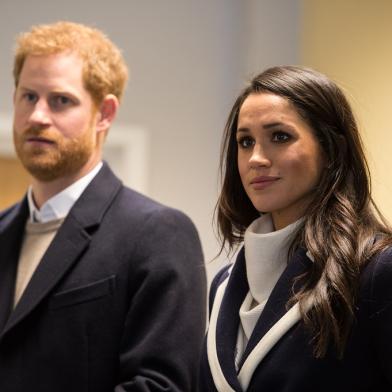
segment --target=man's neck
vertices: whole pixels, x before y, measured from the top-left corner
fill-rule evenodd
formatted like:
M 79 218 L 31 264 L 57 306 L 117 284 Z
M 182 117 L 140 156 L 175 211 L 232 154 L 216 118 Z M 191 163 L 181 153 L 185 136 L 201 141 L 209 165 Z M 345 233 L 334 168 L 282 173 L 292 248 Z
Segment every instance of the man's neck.
M 37 208 L 40 209 L 44 203 L 54 196 L 62 191 L 77 181 L 91 171 L 97 164 L 95 161 L 94 164 L 87 165 L 81 170 L 76 173 L 71 174 L 67 176 L 62 177 L 49 182 L 44 182 L 37 179 L 33 177 L 31 183 L 34 202 Z

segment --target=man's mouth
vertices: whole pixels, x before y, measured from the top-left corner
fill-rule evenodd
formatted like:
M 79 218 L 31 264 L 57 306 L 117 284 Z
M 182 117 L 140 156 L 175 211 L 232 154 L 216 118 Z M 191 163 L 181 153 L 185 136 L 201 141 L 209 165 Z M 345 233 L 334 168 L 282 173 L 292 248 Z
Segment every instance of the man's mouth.
M 55 144 L 54 141 L 51 140 L 47 138 L 38 136 L 31 136 L 26 138 L 26 142 L 30 144 L 39 145 L 51 145 Z

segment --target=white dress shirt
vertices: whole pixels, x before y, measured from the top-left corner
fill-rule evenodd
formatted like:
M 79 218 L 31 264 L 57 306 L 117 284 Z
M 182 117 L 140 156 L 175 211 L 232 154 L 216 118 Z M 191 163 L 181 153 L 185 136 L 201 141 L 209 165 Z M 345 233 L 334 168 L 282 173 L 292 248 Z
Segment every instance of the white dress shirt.
M 97 174 L 103 165 L 100 161 L 91 171 L 81 178 L 59 193 L 55 195 L 45 202 L 40 209 L 37 208 L 33 200 L 32 187 L 29 187 L 27 195 L 30 214 L 30 222 L 48 222 L 53 220 L 65 218 L 74 204 L 89 184 Z

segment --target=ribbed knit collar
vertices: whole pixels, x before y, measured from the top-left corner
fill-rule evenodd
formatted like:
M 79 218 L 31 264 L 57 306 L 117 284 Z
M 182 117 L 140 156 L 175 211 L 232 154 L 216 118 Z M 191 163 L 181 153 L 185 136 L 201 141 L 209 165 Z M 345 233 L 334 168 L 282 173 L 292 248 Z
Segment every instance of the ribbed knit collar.
M 58 219 L 53 220 L 46 222 L 35 222 L 27 221 L 26 224 L 26 233 L 32 235 L 38 235 L 50 232 L 57 231 L 65 220 L 65 218 L 60 218 Z
M 294 234 L 302 219 L 291 224 L 280 230 L 274 231 L 272 219 L 270 214 L 266 214 L 253 221 L 246 231 L 244 237 L 246 268 L 250 292 L 255 301 L 260 304 L 264 302 L 269 296 L 279 277 L 287 265 L 288 251 Z

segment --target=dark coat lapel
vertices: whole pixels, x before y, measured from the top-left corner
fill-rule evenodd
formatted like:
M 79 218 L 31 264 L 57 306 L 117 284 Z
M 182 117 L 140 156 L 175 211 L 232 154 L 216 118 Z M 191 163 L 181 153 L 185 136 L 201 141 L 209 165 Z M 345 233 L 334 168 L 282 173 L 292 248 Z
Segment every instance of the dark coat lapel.
M 230 275 L 228 284 L 226 288 L 219 314 L 217 324 L 216 338 L 217 354 L 222 371 L 228 383 L 236 390 L 241 391 L 241 387 L 238 381 L 237 374 L 235 367 L 235 352 L 239 323 L 239 310 L 245 297 L 249 290 L 249 288 L 246 277 L 246 270 L 244 254 L 244 249 L 241 249 L 238 255 L 232 271 Z
M 106 211 L 121 188 L 121 183 L 114 175 L 105 163 L 102 168 L 74 205 L 42 259 L 20 300 L 5 326 L 2 336 L 5 334 L 27 316 L 48 294 L 76 261 L 89 244 L 91 229 L 100 223 Z
M 312 261 L 306 256 L 306 250 L 302 249 L 298 249 L 289 262 L 286 268 L 276 283 L 255 327 L 247 345 L 240 363 L 240 368 L 246 359 L 257 344 L 271 328 L 287 311 L 287 302 L 293 296 L 293 286 L 295 282 L 295 278 L 298 277 L 307 271 L 311 265 Z M 294 290 L 298 291 L 301 286 L 301 282 L 297 282 Z
M 22 240 L 22 236 L 28 215 L 27 199 L 25 197 L 22 202 L 14 207 L 10 211 L 7 215 L 3 217 L 0 236 L 1 240 L 0 241 L 0 331 L 2 330 L 11 312 L 13 304 L 13 298 L 16 275 L 17 263 Z

